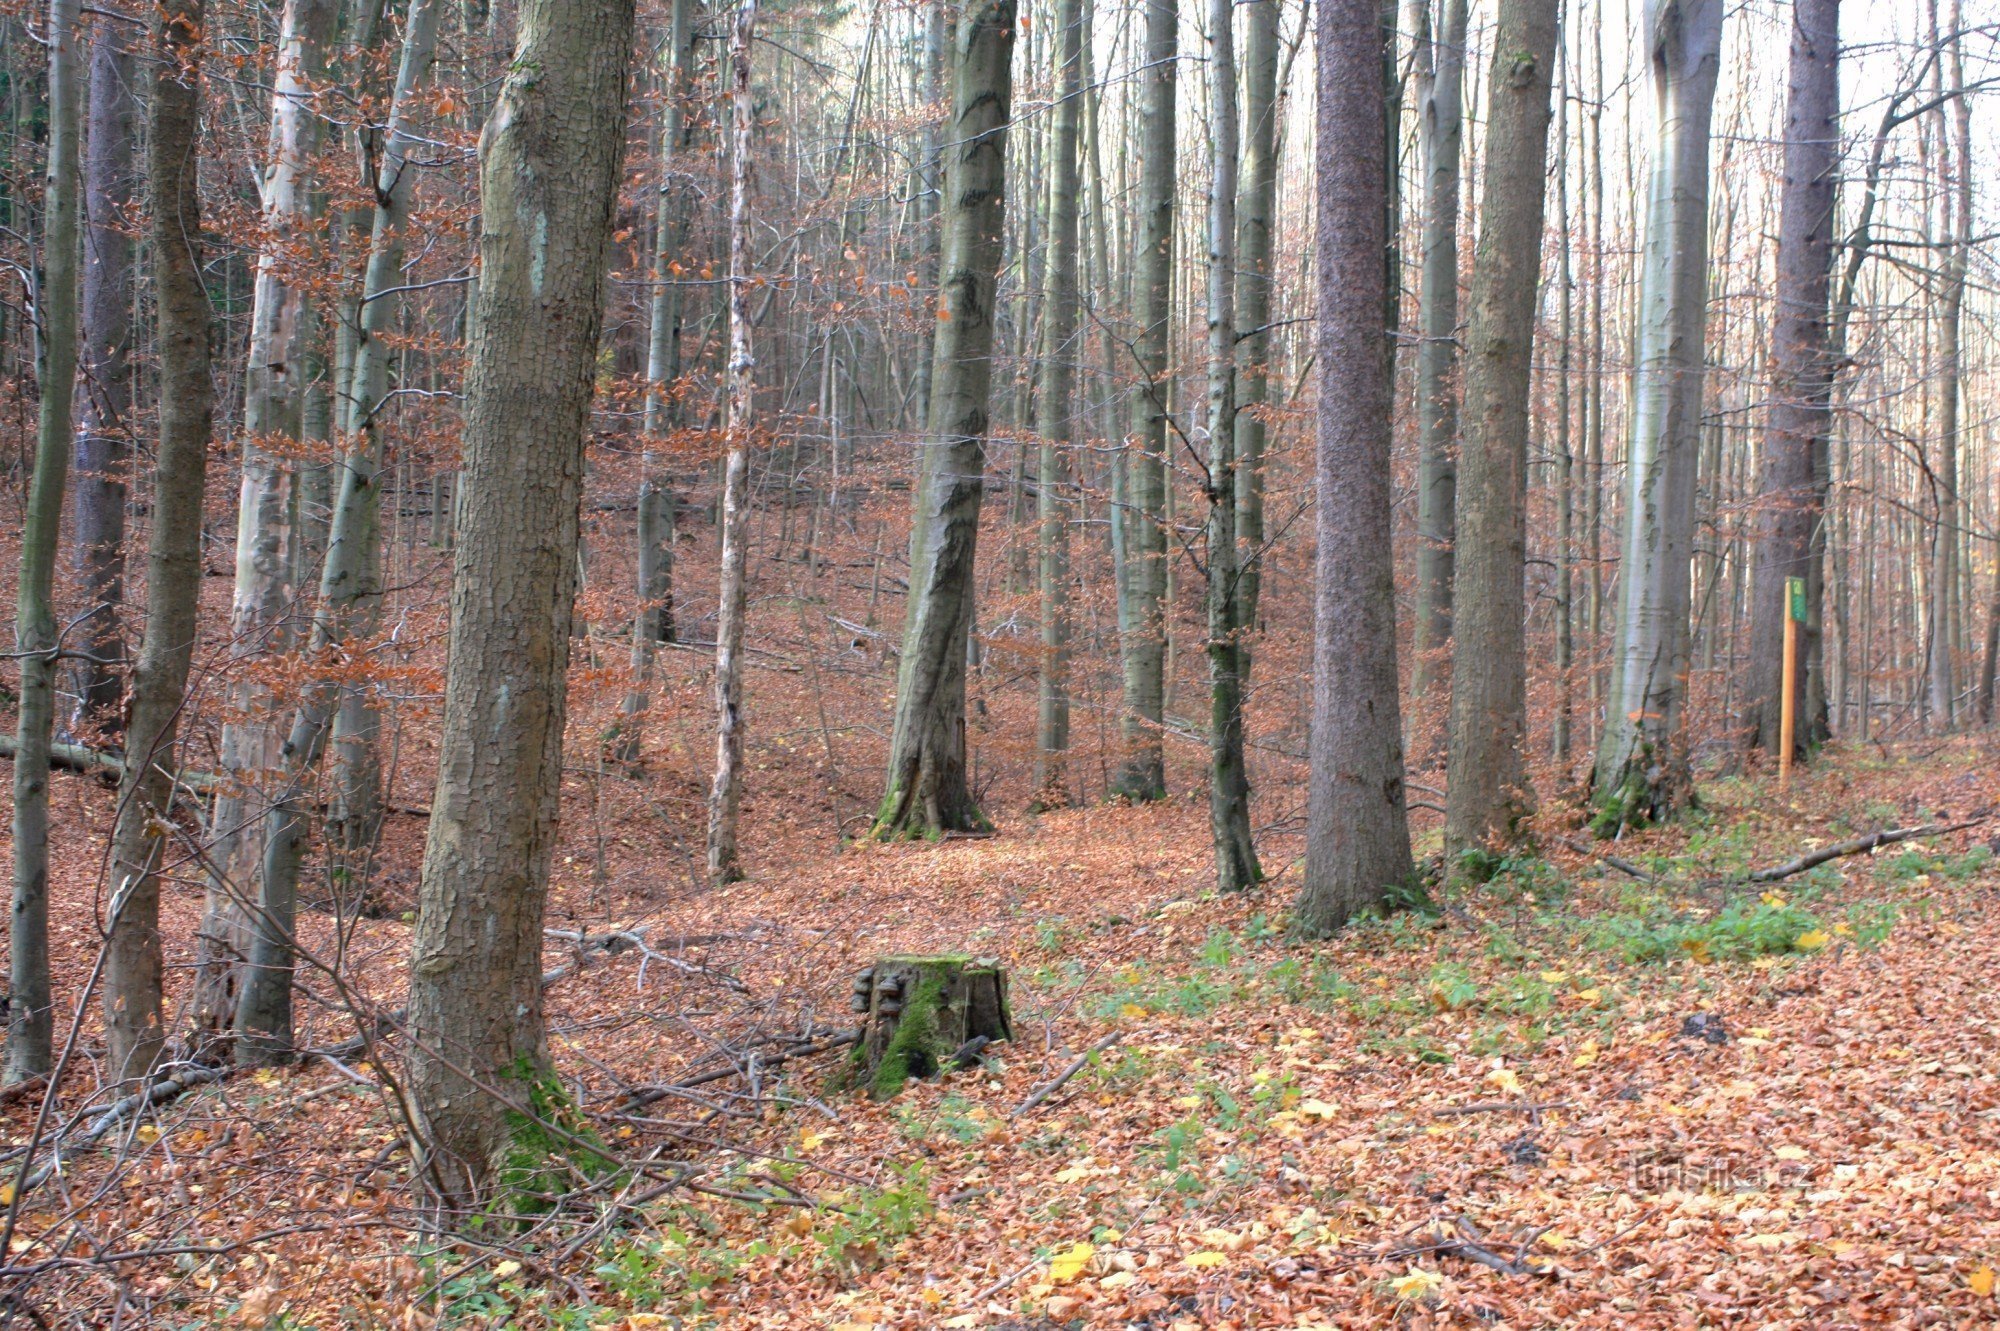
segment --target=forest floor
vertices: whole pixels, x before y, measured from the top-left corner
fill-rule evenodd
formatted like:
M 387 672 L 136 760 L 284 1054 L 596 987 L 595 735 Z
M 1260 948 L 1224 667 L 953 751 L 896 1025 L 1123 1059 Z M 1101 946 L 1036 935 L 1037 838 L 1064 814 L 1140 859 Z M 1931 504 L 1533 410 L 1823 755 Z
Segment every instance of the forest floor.
M 592 875 L 590 839 L 572 825 L 554 889 L 552 929 L 647 928 L 648 951 L 582 958 L 559 937 L 549 947 L 552 1050 L 597 1135 L 633 1169 L 576 1186 L 656 1196 L 588 1229 L 581 1204 L 528 1234 L 425 1252 L 408 1209 L 408 1162 L 381 1084 L 395 1057 L 248 1075 L 193 1092 L 85 1150 L 25 1202 L 7 1260 L 41 1313 L 99 1325 L 800 1327 L 1955 1326 L 2000 1321 L 2000 1081 L 1993 750 L 1973 739 L 1901 749 L 1851 748 L 1828 755 L 1784 792 L 1742 777 L 1703 786 L 1703 810 L 1680 825 L 1594 846 L 1552 800 L 1537 828 L 1543 856 L 1510 861 L 1486 887 L 1307 946 L 1284 935 L 1301 846 L 1295 828 L 1266 834 L 1267 888 L 1227 900 L 1209 894 L 1205 806 L 1188 800 L 1004 818 L 995 838 L 829 851 L 823 827 L 758 857 L 751 881 L 706 892 L 666 855 L 650 877 Z M 828 1090 L 837 1052 L 683 1089 L 632 1109 L 628 1091 L 716 1066 L 717 1042 L 848 1025 L 848 982 L 878 954 L 949 950 L 999 957 L 1010 969 L 1017 1035 L 990 1063 L 877 1103 Z M 320 919 L 316 955 L 344 954 L 340 1003 L 329 973 L 305 973 L 307 1042 L 329 1045 L 354 1029 L 326 1008 L 398 1001 L 408 920 L 394 912 L 343 931 Z M 1745 885 L 1746 872 L 1874 828 L 1972 820 L 1969 829 L 1854 855 L 1770 885 Z M 89 971 L 91 865 L 80 866 L 56 934 L 68 985 Z M 110 797 L 79 778 L 60 778 L 76 844 L 98 844 Z M 420 819 L 394 824 L 379 872 L 407 884 L 420 851 Z M 192 930 L 200 896 L 170 893 L 169 939 Z M 1081 1070 L 1035 1108 L 1018 1107 L 1093 1046 Z M 3 1111 L 16 1148 L 34 1126 L 32 1099 Z

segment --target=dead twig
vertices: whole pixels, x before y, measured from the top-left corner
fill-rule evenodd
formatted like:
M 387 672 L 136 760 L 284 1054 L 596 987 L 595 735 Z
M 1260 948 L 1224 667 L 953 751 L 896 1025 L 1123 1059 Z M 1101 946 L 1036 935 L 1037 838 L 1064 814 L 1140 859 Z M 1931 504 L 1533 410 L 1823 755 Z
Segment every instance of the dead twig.
M 1038 1087 L 1019 1105 L 1010 1113 L 1009 1118 L 1019 1117 L 1039 1106 L 1064 1085 L 1086 1065 L 1092 1056 L 1108 1048 L 1122 1038 L 1123 1030 L 1115 1029 L 1101 1038 L 1080 1054 L 1056 1077 Z
M 1750 872 L 1742 881 L 1751 883 L 1770 883 L 1803 873 L 1832 860 L 1871 851 L 1881 846 L 1964 830 L 1981 824 L 1987 819 L 1977 818 L 1949 824 L 1932 824 L 1896 829 L 1884 829 L 1835 843 L 1776 865 Z

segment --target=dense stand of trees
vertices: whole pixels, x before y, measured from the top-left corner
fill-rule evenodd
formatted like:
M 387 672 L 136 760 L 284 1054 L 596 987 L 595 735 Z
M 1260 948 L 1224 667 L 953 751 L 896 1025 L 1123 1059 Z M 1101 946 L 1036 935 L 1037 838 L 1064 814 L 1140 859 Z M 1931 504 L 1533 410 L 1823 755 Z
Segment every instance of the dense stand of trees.
M 850 8 L 768 2 L 179 0 L 132 13 L 53 0 L 5 50 L 0 249 L 26 295 L 4 305 L 0 364 L 17 404 L 1 486 L 18 515 L 8 1079 L 51 1072 L 64 991 L 49 971 L 51 869 L 50 774 L 58 759 L 119 778 L 96 906 L 106 1082 L 141 1082 L 166 1058 L 269 1064 L 293 1057 L 304 916 L 380 909 L 383 819 L 405 807 L 428 819 L 410 964 L 408 1091 L 430 1197 L 466 1209 L 519 1177 L 514 1108 L 557 1109 L 538 995 L 545 903 L 563 812 L 580 798 L 694 782 L 691 874 L 720 883 L 757 869 L 760 770 L 789 742 L 759 714 L 773 664 L 806 680 L 832 840 L 988 834 L 1016 809 L 1206 793 L 1218 889 L 1256 890 L 1275 834 L 1305 833 L 1292 926 L 1318 936 L 1444 879 L 1474 879 L 1531 835 L 1537 809 L 1588 803 L 1603 834 L 1684 811 L 1702 770 L 1764 760 L 1778 749 L 1787 580 L 1805 585 L 1797 744 L 1991 720 L 2000 621 L 1991 407 L 1991 254 L 1975 169 L 1996 24 L 1962 0 L 1843 20 L 1838 0 L 1634 0 L 1630 14 L 1566 0 L 1214 0 L 929 0 Z M 192 956 L 164 954 L 161 891 L 204 887 Z M 1443 813 L 1443 864 L 1421 864 L 1412 839 Z

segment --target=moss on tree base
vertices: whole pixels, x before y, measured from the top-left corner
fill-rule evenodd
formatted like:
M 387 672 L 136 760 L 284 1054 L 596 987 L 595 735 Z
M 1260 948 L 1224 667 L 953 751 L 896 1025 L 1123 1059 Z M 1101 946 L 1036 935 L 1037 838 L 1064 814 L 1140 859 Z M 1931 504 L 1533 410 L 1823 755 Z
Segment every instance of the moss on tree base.
M 994 962 L 958 955 L 884 957 L 856 981 L 855 1006 L 863 1014 L 862 1035 L 839 1079 L 846 1086 L 865 1087 L 875 1099 L 891 1099 L 909 1079 L 936 1077 L 967 1044 L 1011 1038 L 1005 972 Z

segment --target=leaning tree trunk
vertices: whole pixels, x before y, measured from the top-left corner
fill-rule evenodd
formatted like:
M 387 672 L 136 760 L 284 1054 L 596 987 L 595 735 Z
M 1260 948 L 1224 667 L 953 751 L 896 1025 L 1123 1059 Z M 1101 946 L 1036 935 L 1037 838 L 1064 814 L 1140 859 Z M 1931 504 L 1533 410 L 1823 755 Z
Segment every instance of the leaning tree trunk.
M 754 109 L 750 83 L 752 42 L 756 18 L 756 0 L 740 0 L 730 49 L 731 105 L 731 171 L 729 201 L 729 361 L 727 369 L 727 449 L 721 505 L 720 578 L 715 665 L 715 695 L 718 720 L 715 764 L 708 806 L 707 851 L 710 880 L 724 884 L 742 878 L 738 836 L 744 745 L 742 690 L 749 494 L 748 455 L 754 413 L 755 367 L 749 299 L 752 261 L 749 214 L 749 186 Z
M 1264 416 L 1272 370 L 1273 238 L 1276 216 L 1278 166 L 1277 143 L 1280 0 L 1246 0 L 1245 51 L 1243 63 L 1242 168 L 1236 211 L 1234 306 L 1238 325 L 1234 457 L 1236 472 L 1236 536 L 1243 553 L 1239 571 L 1239 670 L 1246 683 L 1251 663 L 1249 636 L 1258 626 L 1264 529 L 1264 456 L 1268 432 Z
M 121 618 L 124 594 L 127 468 L 132 438 L 133 242 L 128 229 L 136 222 L 137 178 L 133 58 L 121 22 L 100 18 L 92 35 L 84 172 L 82 306 L 82 343 L 73 452 L 71 545 L 89 619 L 77 627 L 82 654 L 74 672 L 75 725 L 113 731 L 119 724 L 125 647 Z
M 250 663 L 289 646 L 295 594 L 293 536 L 295 464 L 288 444 L 302 436 L 306 389 L 306 290 L 287 279 L 315 209 L 308 171 L 318 135 L 311 100 L 321 72 L 336 10 L 333 0 L 288 0 L 281 21 L 262 198 L 264 229 L 256 273 L 246 371 L 241 472 L 230 651 L 236 671 L 220 741 L 220 767 L 228 782 L 214 803 L 207 900 L 198 940 L 193 1020 L 199 1032 L 225 1031 L 233 1022 L 240 961 L 249 952 L 251 910 L 263 853 L 262 820 L 266 781 L 280 769 L 283 731 L 273 705 L 272 689 Z
M 546 1128 L 522 1131 L 562 1098 L 549 1070 L 540 981 L 543 919 L 549 866 L 556 836 L 585 445 L 604 301 L 606 268 L 624 146 L 626 89 L 634 15 L 633 0 L 523 0 L 513 61 L 481 141 L 481 284 L 472 319 L 464 414 L 464 498 L 454 562 L 450 642 L 438 777 L 425 852 L 411 969 L 408 1087 L 425 1151 L 420 1178 L 453 1224 L 476 1224 L 496 1182 L 519 1191 L 533 1188 L 532 1143 L 550 1141 Z
M 104 1003 L 108 1084 L 123 1084 L 149 1077 L 163 1048 L 162 950 L 159 926 L 160 875 L 165 863 L 188 852 L 172 821 L 172 769 L 198 623 L 203 495 L 212 423 L 209 298 L 201 279 L 202 256 L 199 169 L 204 0 L 162 0 L 154 22 L 154 75 L 148 161 L 153 283 L 158 311 L 159 421 L 147 582 L 147 621 L 132 679 L 130 717 L 112 848 Z
M 1613 668 L 1595 773 L 1600 831 L 1672 815 L 1691 795 L 1683 719 L 1689 658 L 1690 568 L 1703 385 L 1707 279 L 1710 122 L 1718 71 L 1723 12 L 1721 0 L 1646 0 L 1643 32 L 1655 96 L 1657 126 L 1642 265 L 1627 468 L 1627 497 Z
M 49 747 L 53 738 L 59 641 L 53 603 L 54 575 L 70 450 L 77 353 L 80 141 L 85 64 L 78 0 L 52 0 L 48 18 L 50 100 L 40 307 L 44 353 L 35 465 L 22 527 L 16 627 L 20 687 L 13 778 L 13 882 L 6 1080 L 15 1081 L 47 1073 L 51 1061 L 52 1022 L 47 925 Z
M 1380 6 L 1373 0 L 1327 0 L 1316 12 L 1317 70 L 1315 180 L 1319 211 L 1317 250 L 1317 496 L 1313 706 L 1305 875 L 1294 905 L 1294 928 L 1305 935 L 1325 935 L 1414 881 L 1405 799 L 1391 548 L 1392 351 L 1384 324 L 1387 243 L 1385 104 L 1380 92 L 1383 37 Z
M 1463 122 L 1463 76 L 1468 20 L 1468 0 L 1443 0 L 1442 22 L 1429 46 L 1435 57 L 1418 109 L 1425 192 L 1420 259 L 1416 399 L 1419 446 L 1417 577 L 1412 646 L 1411 691 L 1413 699 L 1423 699 L 1441 673 L 1448 676 L 1449 668 L 1435 658 L 1452 643 L 1455 563 L 1455 510 L 1458 479 L 1458 386 L 1455 375 L 1459 310 L 1459 235 Z
M 1059 807 L 1069 802 L 1069 530 L 1073 503 L 1070 464 L 1075 363 L 1083 346 L 1077 334 L 1080 170 L 1078 154 L 1083 92 L 1083 0 L 1057 0 L 1055 43 L 1057 78 L 1049 160 L 1048 255 L 1044 275 L 1044 315 L 1036 394 L 1038 449 L 1037 505 L 1039 558 L 1038 579 L 1041 649 L 1038 661 L 1038 709 L 1033 787 L 1035 800 L 1044 807 Z
M 1208 215 L 1207 313 L 1208 354 L 1207 429 L 1207 653 L 1210 670 L 1210 722 L 1209 727 L 1211 835 L 1218 891 L 1247 891 L 1262 878 L 1251 833 L 1243 715 L 1243 636 L 1247 628 L 1241 601 L 1234 420 L 1236 415 L 1235 220 L 1239 136 L 1232 0 L 1211 0 L 1209 16 L 1209 87 L 1212 171 Z
M 1816 529 L 1824 517 L 1819 471 L 1831 425 L 1832 358 L 1829 343 L 1829 307 L 1839 163 L 1838 33 L 1840 0 L 1797 0 L 1794 6 L 1776 276 L 1776 307 L 1771 350 L 1771 387 L 1757 505 L 1750 613 L 1749 739 L 1754 746 L 1774 756 L 1782 744 L 1783 643 L 1787 580 L 1804 579 L 1809 593 L 1818 590 Z M 1818 737 L 1806 704 L 1805 671 L 1800 671 L 1795 697 L 1800 722 L 1795 741 L 1801 749 Z M 1822 609 L 1809 598 L 1803 631 L 1817 634 Z
M 1165 795 L 1163 731 L 1167 618 L 1167 428 L 1170 409 L 1168 369 L 1173 282 L 1173 227 L 1176 198 L 1176 68 L 1179 18 L 1176 0 L 1155 0 L 1147 5 L 1140 103 L 1140 158 L 1137 207 L 1139 237 L 1132 263 L 1136 325 L 1130 344 L 1136 380 L 1130 395 L 1130 434 L 1122 458 L 1124 500 L 1113 509 L 1122 575 L 1118 597 L 1123 703 L 1121 738 L 1124 756 L 1113 783 L 1114 793 L 1133 800 L 1154 800 Z
M 1450 869 L 1464 850 L 1499 847 L 1513 840 L 1534 803 L 1524 767 L 1526 732 L 1525 598 L 1529 411 L 1543 232 L 1550 95 L 1556 52 L 1560 0 L 1500 0 L 1489 81 L 1483 216 L 1474 260 L 1465 377 L 1465 434 L 1457 495 L 1457 591 L 1453 628 L 1445 849 Z
M 967 639 L 972 624 L 975 562 L 992 370 L 996 288 L 1004 213 L 1005 153 L 1009 122 L 1016 5 L 1013 0 L 968 0 L 955 40 L 953 119 L 947 145 L 940 280 L 930 414 L 915 502 L 910 594 L 885 792 L 874 827 L 877 836 L 935 835 L 987 825 L 967 785 L 965 746 L 965 678 Z
M 389 117 L 378 144 L 372 132 L 364 148 L 365 168 L 375 205 L 359 310 L 350 314 L 357 337 L 349 381 L 341 385 L 347 414 L 321 594 L 333 644 L 369 638 L 379 629 L 382 595 L 380 493 L 383 418 L 389 404 L 388 371 L 403 275 L 403 233 L 407 225 L 422 141 L 416 131 L 444 8 L 441 0 L 413 0 L 409 9 Z M 333 786 L 327 823 L 330 841 L 348 855 L 363 861 L 376 838 L 380 820 L 379 715 L 367 683 L 343 685 L 329 740 Z

